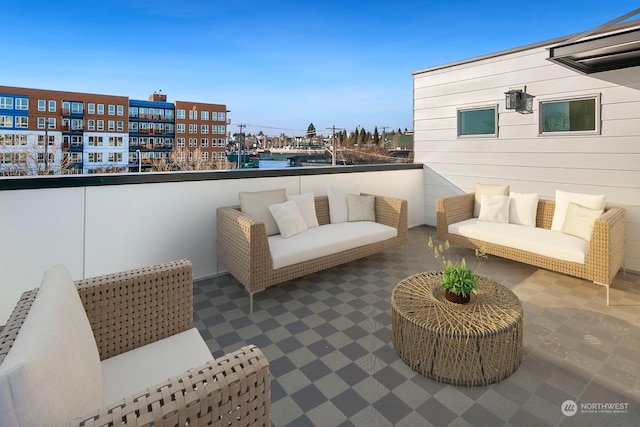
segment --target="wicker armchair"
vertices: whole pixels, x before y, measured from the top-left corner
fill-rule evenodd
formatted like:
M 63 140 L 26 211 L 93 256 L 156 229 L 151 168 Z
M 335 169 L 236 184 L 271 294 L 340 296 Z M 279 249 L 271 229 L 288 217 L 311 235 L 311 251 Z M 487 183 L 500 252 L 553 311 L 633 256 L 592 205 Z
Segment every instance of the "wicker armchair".
M 175 426 L 179 425 L 258 426 L 270 425 L 270 376 L 268 363 L 261 351 L 254 346 L 246 346 L 236 351 L 185 372 L 130 396 L 124 396 L 118 401 L 69 421 L 69 425 L 86 426 L 131 425 Z M 187 259 L 149 267 L 77 281 L 75 283 L 97 345 L 100 361 L 191 329 L 193 324 L 192 266 Z M 0 368 L 9 353 L 36 298 L 38 289 L 24 293 L 0 334 Z M 8 395 L 0 393 L 0 399 L 6 399 Z M 12 425 L 11 420 L 4 420 Z

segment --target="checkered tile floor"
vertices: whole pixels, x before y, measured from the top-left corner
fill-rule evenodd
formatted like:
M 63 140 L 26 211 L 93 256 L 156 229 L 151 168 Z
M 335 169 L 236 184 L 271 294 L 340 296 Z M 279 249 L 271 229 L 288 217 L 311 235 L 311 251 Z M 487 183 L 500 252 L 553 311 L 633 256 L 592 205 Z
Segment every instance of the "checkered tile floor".
M 247 344 L 254 344 L 261 348 L 270 362 L 272 379 L 272 422 L 275 427 L 294 426 L 575 426 L 637 426 L 640 421 L 640 275 L 619 273 L 611 289 L 611 307 L 605 305 L 605 288 L 586 281 L 491 256 L 479 272 L 493 278 L 514 291 L 522 301 L 524 309 L 524 358 L 521 366 L 512 376 L 500 383 L 485 387 L 454 387 L 425 378 L 408 368 L 394 350 L 391 339 L 390 294 L 397 282 L 414 273 L 439 268 L 426 245 L 429 236 L 436 237 L 433 227 L 422 226 L 409 230 L 409 247 L 392 250 L 276 286 L 256 295 L 254 315 L 248 315 L 249 298 L 241 285 L 229 274 L 197 282 L 194 287 L 195 323 L 216 357 Z M 576 415 L 565 416 L 560 408 L 567 399 L 576 402 Z M 457 249 L 459 255 L 472 259 L 472 251 Z M 603 407 L 604 403 L 617 403 L 617 410 Z

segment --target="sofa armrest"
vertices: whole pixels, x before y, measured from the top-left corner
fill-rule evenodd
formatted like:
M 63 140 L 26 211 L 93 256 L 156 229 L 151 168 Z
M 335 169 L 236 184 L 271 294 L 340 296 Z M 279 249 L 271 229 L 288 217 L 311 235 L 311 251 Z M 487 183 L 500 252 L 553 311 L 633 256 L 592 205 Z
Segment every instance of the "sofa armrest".
M 251 292 L 264 289 L 264 283 L 272 269 L 272 259 L 264 223 L 257 219 L 243 213 L 236 207 L 219 207 L 216 214 L 216 224 L 217 228 L 216 235 L 217 255 L 218 259 L 229 271 L 239 281 Z
M 256 346 L 246 346 L 236 351 L 211 361 L 180 376 L 174 377 L 166 381 L 100 409 L 94 413 L 73 421 L 70 425 L 77 426 L 138 425 L 172 426 L 179 425 L 241 425 L 264 426 L 270 425 L 270 377 L 269 364 L 262 352 Z
M 408 202 L 405 200 L 397 198 L 375 195 L 375 210 L 376 222 L 398 229 L 399 236 L 404 231 L 405 235 L 407 233 L 408 223 Z
M 586 263 L 591 270 L 591 274 L 594 282 L 605 284 L 610 284 L 623 264 L 625 255 L 625 223 L 626 211 L 622 208 L 613 207 L 606 209 L 602 216 L 595 221 L 589 246 L 586 256 Z
M 193 306 L 192 263 L 186 259 L 137 269 L 79 280 L 75 282 L 94 334 L 100 355 L 101 360 L 108 358 L 189 329 L 193 327 Z
M 448 226 L 452 224 L 472 218 L 474 209 L 475 193 L 466 193 L 464 194 L 437 199 L 436 205 L 437 223 L 437 239 L 445 242 L 448 238 Z

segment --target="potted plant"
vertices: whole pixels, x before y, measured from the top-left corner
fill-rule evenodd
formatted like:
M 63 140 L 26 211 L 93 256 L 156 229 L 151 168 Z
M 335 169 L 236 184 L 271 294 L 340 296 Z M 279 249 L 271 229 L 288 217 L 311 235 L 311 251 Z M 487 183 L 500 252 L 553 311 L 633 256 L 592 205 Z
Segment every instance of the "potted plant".
M 433 242 L 431 237 L 429 237 L 428 246 L 434 252 L 434 257 L 442 263 L 443 267 L 442 278 L 439 286 L 445 291 L 445 298 L 450 301 L 456 303 L 464 304 L 469 302 L 471 295 L 477 288 L 478 281 L 472 269 L 468 267 L 465 259 L 452 261 L 449 256 L 449 251 L 450 245 L 448 241 L 437 246 Z M 476 249 L 474 254 L 478 260 L 478 269 L 488 256 L 484 251 Z

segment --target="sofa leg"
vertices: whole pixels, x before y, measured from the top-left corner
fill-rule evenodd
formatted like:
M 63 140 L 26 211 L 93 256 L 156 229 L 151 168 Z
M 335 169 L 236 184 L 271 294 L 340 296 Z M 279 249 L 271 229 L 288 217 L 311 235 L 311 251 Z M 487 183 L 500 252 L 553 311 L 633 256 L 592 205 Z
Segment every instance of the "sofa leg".
M 606 288 L 606 305 L 609 306 L 610 306 L 609 293 L 610 289 L 610 285 L 607 285 L 607 284 L 594 281 L 593 283 L 598 285 L 603 286 Z

